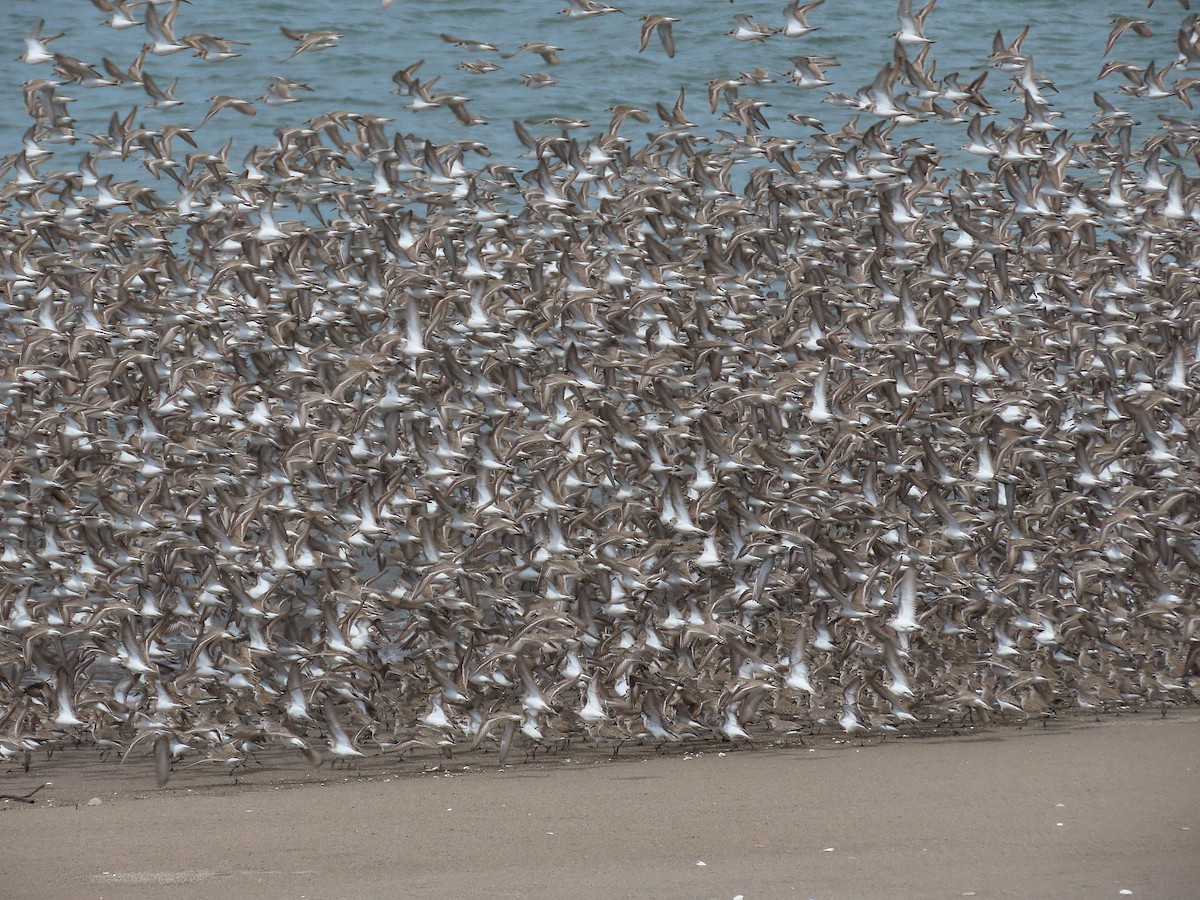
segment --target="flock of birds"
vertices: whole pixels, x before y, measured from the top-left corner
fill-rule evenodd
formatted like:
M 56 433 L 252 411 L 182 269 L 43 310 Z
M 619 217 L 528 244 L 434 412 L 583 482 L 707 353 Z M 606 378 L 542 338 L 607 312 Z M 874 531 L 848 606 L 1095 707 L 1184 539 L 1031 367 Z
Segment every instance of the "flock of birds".
M 712 83 L 709 100 L 737 129 L 703 137 L 689 121 L 683 93 L 645 143 L 622 136 L 622 124 L 651 112 L 618 106 L 607 129 L 588 138 L 528 135 L 524 169 L 496 161 L 473 139 L 439 145 L 386 129 L 385 119 L 341 110 L 283 129 L 238 164 L 228 151 L 189 150 L 191 129 L 115 117 L 106 135 L 76 132 L 63 88 L 137 82 L 160 104 L 173 96 L 141 68 L 147 54 L 232 52 L 235 41 L 174 33 L 182 5 L 97 0 L 118 27 L 145 27 L 148 48 L 131 69 L 60 60 L 39 28 L 27 36 L 25 62 L 54 71 L 25 85 L 32 125 L 0 188 L 0 757 L 78 741 L 121 754 L 151 750 L 164 784 L 174 763 L 237 764 L 268 744 L 298 749 L 314 761 L 407 750 L 509 749 L 514 742 L 746 739 L 757 729 L 796 734 L 826 725 L 855 735 L 947 720 L 1013 718 L 1191 700 L 1200 674 L 1200 178 L 1200 125 L 1164 114 L 1149 140 L 1134 140 L 1134 116 L 1099 94 L 1091 133 L 1076 139 L 1056 125 L 1048 84 L 1021 43 L 997 37 L 990 65 L 1023 103 L 1024 115 L 1001 124 L 981 85 L 936 76 L 924 28 L 931 10 L 901 2 L 894 57 L 858 94 L 828 96 L 860 117 L 805 141 L 774 137 L 745 75 Z M 1178 31 L 1179 58 L 1162 68 L 1109 63 L 1131 96 L 1190 99 L 1200 67 L 1200 22 L 1189 12 Z M 948 172 L 935 144 L 904 136 L 908 121 L 960 122 L 977 167 Z M 400 92 L 472 121 L 465 97 L 436 95 L 411 66 L 396 74 Z M 796 57 L 796 86 L 823 86 L 828 57 Z M 815 26 L 818 3 L 788 4 L 786 28 L 801 37 Z M 641 33 L 672 53 L 671 17 L 655 16 Z M 139 161 L 157 180 L 118 180 L 105 166 Z M 298 52 L 334 46 L 334 33 L 294 32 Z M 565 14 L 582 19 L 615 11 L 591 0 L 573 0 Z M 733 37 L 754 40 L 767 33 L 741 15 Z M 78 166 L 58 162 L 77 141 L 88 146 Z M 1112 39 L 1148 30 L 1130 18 Z M 551 64 L 560 48 L 526 45 Z

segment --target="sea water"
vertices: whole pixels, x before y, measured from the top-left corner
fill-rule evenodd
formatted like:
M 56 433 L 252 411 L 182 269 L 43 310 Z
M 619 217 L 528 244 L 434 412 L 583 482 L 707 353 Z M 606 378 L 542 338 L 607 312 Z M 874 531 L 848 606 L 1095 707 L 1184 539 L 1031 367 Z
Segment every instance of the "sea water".
M 63 86 L 78 133 L 104 133 L 110 115 L 139 108 L 134 121 L 151 130 L 175 123 L 196 129 L 211 105 L 209 98 L 224 95 L 257 101 L 274 75 L 309 85 L 296 103 L 274 106 L 258 101 L 253 118 L 225 109 L 192 135 L 198 146 L 214 150 L 233 137 L 235 163 L 252 147 L 273 144 L 276 128 L 300 125 L 330 110 L 385 116 L 388 129 L 441 143 L 465 139 L 487 144 L 494 160 L 516 163 L 523 151 L 511 123 L 518 120 L 534 135 L 559 132 L 543 122 L 554 116 L 590 121 L 576 133 L 581 139 L 606 128 L 614 105 L 634 105 L 651 111 L 650 126 L 628 120 L 621 131 L 636 144 L 660 125 L 654 104 L 672 107 L 681 89 L 686 91 L 685 111 L 701 136 L 742 127 L 709 114 L 706 83 L 765 68 L 776 83 L 741 87 L 740 96 L 764 100 L 770 135 L 807 139 L 815 129 L 786 121 L 789 114 L 817 117 L 827 129 L 840 127 L 853 113 L 824 102 L 828 91 L 852 93 L 869 84 L 892 57 L 897 5 L 889 0 L 829 0 L 808 16 L 816 31 L 799 39 L 776 35 L 763 42 L 740 42 L 729 36 L 737 12 L 776 28 L 784 24 L 782 0 L 612 0 L 624 13 L 577 20 L 558 14 L 566 0 L 528 0 L 457 4 L 435 0 L 398 0 L 387 10 L 376 0 L 194 0 L 180 7 L 174 34 L 205 33 L 248 43 L 234 60 L 208 63 L 189 52 L 147 57 L 145 68 L 164 89 L 179 79 L 176 95 L 184 104 L 167 110 L 144 109 L 150 99 L 141 87 Z M 1092 93 L 1099 90 L 1152 130 L 1159 114 L 1188 119 L 1193 114 L 1176 99 L 1153 101 L 1118 94 L 1119 74 L 1096 82 L 1113 16 L 1132 15 L 1148 20 L 1155 35 L 1147 40 L 1127 31 L 1109 57 L 1162 67 L 1177 56 L 1174 41 L 1182 11 L 1176 0 L 1160 0 L 1149 10 L 1141 0 L 940 0 L 926 24 L 937 78 L 956 72 L 963 85 L 984 72 L 997 30 L 1010 42 L 1028 24 L 1023 50 L 1032 57 L 1035 71 L 1055 85 L 1046 94 L 1061 117 L 1056 124 L 1080 136 L 1096 114 Z M 4 0 L 5 25 L 0 31 L 0 157 L 17 152 L 31 121 L 24 110 L 23 81 L 55 77 L 52 64 L 29 65 L 19 61 L 27 28 L 44 18 L 46 33 L 66 32 L 49 49 L 100 67 L 104 57 L 126 68 L 149 37 L 142 27 L 114 31 L 103 13 L 87 0 Z M 445 108 L 413 112 L 408 98 L 394 93 L 393 73 L 422 59 L 418 79 L 438 79 L 430 90 L 472 97 L 470 109 L 489 123 L 466 128 Z M 897 137 L 913 135 L 935 144 L 947 160 L 964 162 L 965 125 L 924 124 L 897 128 Z M 838 64 L 825 70 L 832 86 L 804 91 L 784 77 L 795 55 L 834 57 Z M 640 16 L 651 12 L 675 16 L 676 57 L 668 59 L 657 37 L 639 54 Z M 983 90 L 1003 121 L 1023 114 L 1009 73 L 991 70 Z M 280 26 L 301 31 L 330 30 L 344 36 L 335 48 L 287 58 L 295 45 L 280 32 Z M 562 64 L 550 67 L 530 51 L 503 58 L 531 40 L 561 47 Z M 56 145 L 50 168 L 67 167 L 87 150 L 86 138 L 72 146 Z M 496 44 L 499 53 L 461 49 L 441 39 L 442 33 Z M 465 60 L 487 60 L 503 68 L 483 76 L 457 68 Z M 559 83 L 536 91 L 522 84 L 522 75 L 545 72 Z M 139 166 L 136 178 L 153 181 Z

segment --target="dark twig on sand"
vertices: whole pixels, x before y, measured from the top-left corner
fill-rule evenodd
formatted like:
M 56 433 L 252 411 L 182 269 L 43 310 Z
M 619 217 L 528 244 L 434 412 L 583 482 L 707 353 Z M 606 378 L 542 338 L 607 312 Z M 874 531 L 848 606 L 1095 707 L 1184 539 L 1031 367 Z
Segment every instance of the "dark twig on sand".
M 13 801 L 34 804 L 36 801 L 31 798 L 50 783 L 46 783 L 35 788 L 29 792 L 23 795 L 4 794 L 0 794 L 0 801 Z

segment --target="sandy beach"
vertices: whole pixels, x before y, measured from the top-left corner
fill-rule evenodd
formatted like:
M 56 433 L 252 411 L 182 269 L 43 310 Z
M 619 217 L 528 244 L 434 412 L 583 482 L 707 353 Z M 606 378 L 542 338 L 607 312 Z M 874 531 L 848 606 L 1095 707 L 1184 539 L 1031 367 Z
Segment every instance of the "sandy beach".
M 826 736 L 801 745 L 734 750 L 713 744 L 655 754 L 653 748 L 625 748 L 618 759 L 576 748 L 499 768 L 494 757 L 364 761 L 357 772 L 310 767 L 280 756 L 238 772 L 238 781 L 210 766 L 181 769 L 166 789 L 156 791 L 149 759 L 102 763 L 87 750 L 36 756 L 29 772 L 5 765 L 0 792 L 19 794 L 50 780 L 33 804 L 0 803 L 4 898 L 496 897 L 846 898 L 925 897 L 1187 898 L 1200 896 L 1200 709 L 1107 717 L 973 730 L 969 733 L 842 742 Z

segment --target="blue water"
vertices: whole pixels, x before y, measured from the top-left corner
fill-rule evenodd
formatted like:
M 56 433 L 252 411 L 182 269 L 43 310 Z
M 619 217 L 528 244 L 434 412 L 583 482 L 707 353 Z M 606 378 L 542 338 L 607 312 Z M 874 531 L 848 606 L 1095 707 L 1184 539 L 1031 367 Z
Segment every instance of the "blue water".
M 651 126 L 628 121 L 622 132 L 635 140 L 659 125 L 653 105 L 672 106 L 681 87 L 687 91 L 686 111 L 700 134 L 741 127 L 708 114 L 706 82 L 762 67 L 775 75 L 778 83 L 743 87 L 740 96 L 765 100 L 772 134 L 806 138 L 812 130 L 786 121 L 788 113 L 816 116 L 833 128 L 846 121 L 847 112 L 822 101 L 827 90 L 855 93 L 891 58 L 896 6 L 891 0 L 830 0 L 808 17 L 821 30 L 801 38 L 773 37 L 762 43 L 740 42 L 725 34 L 734 26 L 733 13 L 742 11 L 771 26 L 783 25 L 782 0 L 614 2 L 626 13 L 573 21 L 557 14 L 566 0 L 452 4 L 437 0 L 399 0 L 385 11 L 378 0 L 194 0 L 180 9 L 175 35 L 198 32 L 249 42 L 238 59 L 209 63 L 187 53 L 148 57 L 145 68 L 164 88 L 178 77 L 177 97 L 185 104 L 169 110 L 142 109 L 137 120 L 151 130 L 170 123 L 198 126 L 215 94 L 258 99 L 274 75 L 310 85 L 298 103 L 272 107 L 259 102 L 253 119 L 226 109 L 193 136 L 202 147 L 216 148 L 232 136 L 238 153 L 273 142 L 273 131 L 337 108 L 389 117 L 389 128 L 441 142 L 467 138 L 485 143 L 499 159 L 512 159 L 522 151 L 510 123 L 520 119 L 535 134 L 557 131 L 540 123 L 552 116 L 591 118 L 592 126 L 575 133 L 584 137 L 607 126 L 610 105 L 631 104 L 651 110 Z M 1010 41 L 1026 23 L 1032 26 L 1024 49 L 1033 55 L 1037 72 L 1054 83 L 1061 125 L 1079 133 L 1093 116 L 1092 92 L 1098 88 L 1151 127 L 1160 113 L 1187 119 L 1192 114 L 1176 100 L 1150 101 L 1116 94 L 1119 76 L 1095 82 L 1113 15 L 1132 15 L 1147 19 L 1156 34 L 1148 40 L 1127 32 L 1112 55 L 1135 63 L 1167 63 L 1176 56 L 1174 41 L 1181 11 L 1177 3 L 1160 0 L 1151 10 L 1138 0 L 940 0 L 927 25 L 938 77 L 957 71 L 964 85 L 983 70 L 997 29 Z M 127 67 L 146 38 L 145 29 L 112 30 L 99 10 L 86 0 L 3 0 L 7 19 L 0 40 L 0 155 L 16 151 L 29 124 L 22 97 L 23 80 L 54 77 L 52 66 L 19 63 L 25 30 L 42 17 L 48 32 L 67 32 L 51 48 L 99 67 L 103 56 Z M 410 99 L 393 94 L 392 73 L 423 58 L 420 79 L 440 78 L 433 89 L 473 97 L 470 109 L 490 123 L 466 128 L 446 108 L 415 112 L 405 108 Z M 79 132 L 102 132 L 113 111 L 125 114 L 150 100 L 140 86 L 86 88 L 72 83 L 58 90 L 76 100 L 70 108 Z M 531 52 L 511 58 L 456 48 L 438 38 L 444 32 L 495 43 L 507 54 L 528 40 L 562 46 L 562 63 L 552 68 Z M 791 55 L 833 55 L 841 65 L 826 71 L 832 87 L 802 91 L 783 78 Z M 637 51 L 641 16 L 649 11 L 676 16 L 678 55 L 668 60 L 656 38 L 641 55 Z M 300 30 L 335 30 L 344 36 L 337 47 L 283 61 L 294 46 L 278 31 L 281 25 Z M 915 132 L 954 158 L 966 139 L 962 126 L 922 125 Z M 992 70 L 984 90 L 1003 118 L 1023 112 L 1004 89 L 1011 76 Z M 458 69 L 460 61 L 481 59 L 503 66 L 502 70 L 478 76 Z M 522 85 L 521 75 L 540 72 L 551 74 L 559 83 L 537 91 Z M 68 161 L 85 149 L 83 141 L 60 153 Z

